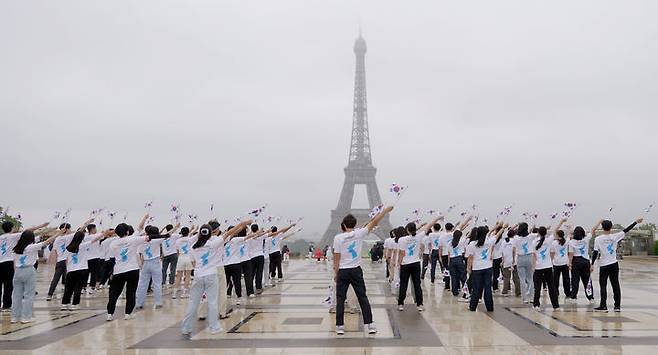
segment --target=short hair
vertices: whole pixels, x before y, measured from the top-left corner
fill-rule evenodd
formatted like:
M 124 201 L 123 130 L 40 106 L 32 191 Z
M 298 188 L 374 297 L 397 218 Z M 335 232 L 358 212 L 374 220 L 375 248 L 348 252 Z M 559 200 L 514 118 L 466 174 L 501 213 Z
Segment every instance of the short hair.
M 259 230 L 259 226 L 256 224 L 252 224 L 251 227 L 250 226 L 252 232 L 257 232 Z
M 441 225 L 438 223 L 437 223 L 433 225 L 433 229 L 434 231 L 438 231 L 441 230 Z
M 4 233 L 8 233 L 11 232 L 14 227 L 14 223 L 10 221 L 4 221 L 2 224 L 2 229 Z
M 168 231 L 172 231 L 170 230 L 174 229 L 174 226 L 171 224 L 167 224 L 165 227 L 165 229 Z
M 447 223 L 445 224 L 445 228 L 447 231 L 451 231 L 454 227 L 455 226 L 451 223 Z
M 94 224 L 90 224 L 88 225 L 87 226 L 87 231 L 90 232 L 98 227 Z
M 158 235 L 160 232 L 158 228 L 154 226 L 150 225 L 149 225 L 145 227 L 144 231 L 145 231 L 147 235 L 151 236 L 154 235 Z
M 346 228 L 352 229 L 356 227 L 357 221 L 357 219 L 351 214 L 349 214 L 343 218 L 342 223 L 345 227 Z
M 613 223 L 609 220 L 605 220 L 603 221 L 602 221 L 601 225 L 604 231 L 610 231 L 612 229 L 613 225 Z
M 191 230 L 187 227 L 182 227 L 180 231 L 180 234 L 183 236 L 188 236 L 190 231 Z
M 215 220 L 211 221 L 207 224 L 212 228 L 210 229 L 214 231 L 220 227 L 220 223 Z
M 68 223 L 62 223 L 61 225 L 60 223 L 59 229 L 62 230 L 67 229 L 71 229 L 71 225 Z

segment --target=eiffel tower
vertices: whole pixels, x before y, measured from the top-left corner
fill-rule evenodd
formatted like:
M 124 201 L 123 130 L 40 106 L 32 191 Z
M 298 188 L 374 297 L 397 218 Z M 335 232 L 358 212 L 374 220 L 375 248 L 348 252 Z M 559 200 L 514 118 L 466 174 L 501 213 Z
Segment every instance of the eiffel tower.
M 341 232 L 340 227 L 343 217 L 350 213 L 356 217 L 359 225 L 366 223 L 369 219 L 368 215 L 372 208 L 382 203 L 375 177 L 376 169 L 372 164 L 368 125 L 366 88 L 365 67 L 365 54 L 367 50 L 366 43 L 360 33 L 354 44 L 354 51 L 356 58 L 356 64 L 353 105 L 352 132 L 348 163 L 347 167 L 344 169 L 345 177 L 337 207 L 331 211 L 331 222 L 322 239 L 320 245 L 331 244 L 335 236 Z M 367 192 L 369 209 L 357 209 L 352 207 L 355 185 L 365 185 Z M 387 216 L 380 224 L 374 233 L 382 240 L 387 238 L 391 226 Z

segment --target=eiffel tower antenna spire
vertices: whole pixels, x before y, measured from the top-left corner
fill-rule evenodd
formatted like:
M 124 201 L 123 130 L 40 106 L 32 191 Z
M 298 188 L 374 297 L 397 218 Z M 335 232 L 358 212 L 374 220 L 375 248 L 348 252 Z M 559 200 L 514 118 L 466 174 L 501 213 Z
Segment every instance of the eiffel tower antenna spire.
M 353 49 L 356 61 L 354 85 L 353 107 L 351 140 L 347 167 L 344 169 L 345 177 L 337 207 L 331 213 L 331 223 L 322 239 L 321 244 L 330 244 L 336 234 L 340 233 L 340 225 L 343 217 L 351 213 L 356 217 L 359 224 L 367 223 L 369 210 L 382 203 L 375 178 L 376 170 L 372 163 L 370 140 L 368 124 L 365 64 L 365 55 L 367 51 L 366 43 L 361 34 L 361 29 L 359 25 L 359 36 L 355 41 Z M 352 208 L 355 185 L 365 185 L 367 193 L 369 208 L 365 209 Z M 391 227 L 387 216 L 375 232 L 381 239 L 385 239 Z

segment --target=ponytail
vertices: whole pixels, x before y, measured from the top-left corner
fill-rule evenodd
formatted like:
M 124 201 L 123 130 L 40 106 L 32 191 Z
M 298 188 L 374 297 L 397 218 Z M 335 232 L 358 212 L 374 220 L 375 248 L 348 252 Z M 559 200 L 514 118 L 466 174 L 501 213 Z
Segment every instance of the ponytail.
M 210 226 L 206 224 L 204 224 L 199 230 L 199 235 L 198 239 L 195 243 L 192 248 L 195 249 L 203 247 L 210 238 L 211 236 L 212 231 Z
M 539 250 L 542 246 L 545 240 L 546 234 L 547 234 L 547 230 L 545 226 L 544 228 L 543 226 L 538 229 L 538 234 L 540 235 L 540 239 L 536 246 L 536 250 Z

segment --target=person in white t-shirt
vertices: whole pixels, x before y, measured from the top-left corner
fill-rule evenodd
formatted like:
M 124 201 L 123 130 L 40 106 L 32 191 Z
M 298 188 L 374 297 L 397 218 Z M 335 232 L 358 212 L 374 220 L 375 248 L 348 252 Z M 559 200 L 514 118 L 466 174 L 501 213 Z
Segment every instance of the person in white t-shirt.
M 252 239 L 260 237 L 266 231 L 260 231 L 256 233 L 247 233 L 247 228 L 243 228 L 234 236 L 225 236 L 225 240 L 223 261 L 227 278 L 231 281 L 237 297 L 236 305 L 240 305 L 242 301 L 242 275 L 245 274 L 245 280 L 248 280 L 250 271 L 248 267 L 249 255 L 247 249 L 247 242 Z M 253 288 L 246 284 L 247 296 L 254 293 Z
M 85 239 L 85 231 L 83 229 L 76 232 L 65 247 L 66 267 L 67 273 L 64 293 L 62 299 L 61 310 L 73 311 L 78 309 L 82 290 L 86 283 L 89 275 L 88 262 L 90 251 L 88 247 L 102 238 L 113 234 L 113 231 L 107 231 L 103 233 L 97 233 Z
M 412 222 L 406 225 L 406 235 L 398 238 L 398 247 L 399 251 L 398 260 L 400 267 L 400 286 L 398 294 L 398 310 L 403 311 L 407 292 L 408 285 L 410 278 L 413 285 L 416 304 L 418 311 L 424 311 L 421 283 L 421 263 L 420 258 L 422 239 L 426 234 L 430 227 L 443 217 L 439 216 L 429 223 L 417 230 L 416 224 Z
M 71 225 L 68 223 L 62 223 L 59 227 L 59 229 L 64 231 L 63 236 L 59 238 L 53 243 L 52 248 L 51 257 L 56 258 L 55 271 L 52 278 L 47 295 L 46 300 L 50 302 L 53 298 L 60 279 L 64 286 L 67 269 L 66 271 L 66 252 L 65 248 L 73 237 L 74 232 L 71 232 Z M 93 221 L 89 219 L 82 224 L 77 230 L 83 230 Z
M 559 229 L 555 232 L 555 239 L 552 243 L 551 250 L 551 254 L 553 265 L 553 274 L 555 289 L 558 297 L 560 293 L 559 291 L 560 279 L 562 279 L 562 284 L 564 293 L 567 300 L 570 296 L 570 292 L 571 284 L 568 263 L 568 244 L 563 230 Z
M 619 281 L 619 265 L 617 259 L 617 248 L 620 241 L 624 239 L 626 234 L 632 230 L 637 224 L 642 223 L 643 218 L 639 218 L 630 225 L 620 232 L 612 233 L 613 222 L 606 220 L 602 220 L 594 226 L 594 230 L 600 225 L 603 230 L 603 234 L 595 238 L 594 245 L 594 251 L 592 257 L 592 266 L 599 257 L 599 282 L 601 298 L 599 307 L 594 308 L 594 311 L 601 312 L 607 312 L 607 280 L 610 279 L 613 291 L 614 307 L 614 312 L 620 312 L 621 296 L 621 291 Z
M 447 253 L 448 260 L 445 265 L 449 271 L 450 290 L 454 297 L 458 297 L 460 292 L 465 284 L 467 279 L 466 264 L 464 257 L 465 249 L 469 241 L 468 234 L 464 236 L 462 230 L 467 227 L 473 216 L 469 216 L 466 220 L 462 222 L 455 228 L 451 228 L 449 233 L 444 234 L 443 238 L 443 245 L 440 246 L 442 254 Z M 462 300 L 468 301 L 468 296 L 465 291 L 462 296 Z M 447 230 L 448 225 L 445 226 Z
M 522 221 L 517 228 L 517 234 L 513 240 L 513 247 L 514 251 L 513 255 L 515 264 L 516 264 L 521 286 L 521 295 L 523 303 L 531 303 L 531 299 L 534 295 L 534 291 L 533 272 L 534 274 L 532 243 L 537 235 L 536 233 L 530 233 L 528 224 Z
M 445 231 L 439 232 L 438 245 L 438 252 L 441 270 L 443 276 L 444 290 L 451 290 L 451 280 L 449 268 L 450 252 L 451 248 L 449 245 L 453 238 L 453 234 L 455 227 L 452 223 L 445 223 Z M 460 290 L 456 290 L 457 294 Z
M 261 294 L 263 291 L 262 278 L 263 280 L 264 256 L 264 241 L 269 235 L 269 231 L 260 236 L 252 239 L 247 242 L 248 252 L 250 259 L 251 268 L 252 272 L 249 279 L 245 281 L 251 285 L 253 290 L 255 288 L 256 294 Z M 259 231 L 259 226 L 256 224 L 252 224 L 250 228 L 254 233 Z
M 493 273 L 493 247 L 498 237 L 504 231 L 500 223 L 495 226 L 496 234 L 489 236 L 489 229 L 485 226 L 477 226 L 475 239 L 468 244 L 464 254 L 467 259 L 467 272 L 469 273 L 472 284 L 472 291 L 470 296 L 469 311 L 476 311 L 480 298 L 483 298 L 487 312 L 494 312 L 492 283 Z
M 196 240 L 190 237 L 192 235 L 196 232 L 196 228 L 193 225 L 191 231 L 190 228 L 186 227 L 181 228 L 180 232 L 180 236 L 176 238 L 175 245 L 177 252 L 177 261 L 176 276 L 173 293 L 172 294 L 172 299 L 176 299 L 182 283 L 184 281 L 181 298 L 187 298 L 191 281 L 191 273 L 193 269 L 192 259 L 190 254 L 191 246 L 191 239 Z
M 436 277 L 436 268 L 437 264 L 440 264 L 439 244 L 440 238 L 442 234 L 440 233 L 441 229 L 441 225 L 437 223 L 432 226 L 431 232 L 428 237 L 429 237 L 430 257 L 430 278 L 431 284 L 434 284 Z
M 542 285 L 546 283 L 551 304 L 554 310 L 559 309 L 558 297 L 554 281 L 553 266 L 551 255 L 551 250 L 553 246 L 554 236 L 555 231 L 549 235 L 546 227 L 542 226 L 538 228 L 538 235 L 532 243 L 532 247 L 534 270 L 533 280 L 534 282 L 534 289 L 533 308 L 540 311 L 540 300 Z M 562 218 L 555 230 L 558 231 L 566 220 Z
M 334 254 L 333 265 L 334 273 L 336 281 L 336 335 L 343 335 L 345 331 L 344 326 L 344 311 L 347 292 L 350 285 L 352 286 L 355 292 L 362 312 L 363 320 L 363 324 L 367 326 L 369 334 L 373 334 L 377 331 L 372 319 L 372 312 L 369 301 L 366 294 L 366 289 L 362 270 L 360 266 L 361 262 L 361 257 L 362 241 L 380 222 L 394 208 L 391 206 L 385 208 L 378 214 L 363 228 L 355 229 L 357 225 L 357 219 L 351 214 L 344 217 L 341 224 L 341 229 L 344 233 L 339 234 L 334 238 L 333 247 Z
M 585 230 L 580 226 L 574 227 L 572 238 L 568 242 L 568 265 L 571 272 L 571 283 L 570 298 L 572 302 L 576 302 L 579 289 L 579 282 L 582 283 L 586 297 L 590 303 L 594 303 L 593 290 L 587 286 L 592 283 L 590 278 L 591 268 L 591 264 L 589 258 L 589 253 L 590 241 L 595 232 L 593 228 L 590 234 L 586 234 Z
M 430 256 L 432 249 L 431 241 L 429 235 L 431 231 L 431 228 L 428 228 L 424 234 L 421 239 L 422 253 L 422 264 L 421 279 L 424 280 L 425 275 L 430 264 Z
M 269 260 L 269 271 L 272 284 L 273 285 L 275 281 L 279 282 L 283 281 L 282 265 L 281 242 L 285 237 L 285 233 L 287 233 L 296 224 L 293 224 L 279 231 L 276 226 L 271 227 L 271 232 L 267 239 L 269 240 Z
M 163 288 L 167 283 L 167 271 L 169 271 L 169 278 L 168 283 L 169 287 L 173 286 L 175 282 L 177 272 L 178 260 L 178 255 L 176 247 L 176 241 L 181 235 L 176 233 L 180 225 L 178 222 L 176 226 L 169 224 L 165 226 L 164 230 L 161 231 L 161 234 L 169 235 L 169 237 L 164 239 L 161 244 L 162 252 L 162 274 L 161 281 Z
M 6 245 L 11 243 L 11 254 L 14 259 L 13 262 L 14 269 L 13 276 L 13 286 L 11 310 L 11 324 L 15 323 L 19 321 L 22 323 L 30 323 L 34 322 L 33 313 L 33 303 L 35 295 L 36 279 L 36 271 L 34 266 L 38 259 L 38 252 L 45 247 L 51 244 L 58 237 L 62 234 L 61 230 L 56 232 L 45 241 L 35 243 L 35 230 L 45 227 L 47 223 L 39 226 L 27 229 L 21 233 L 11 233 L 12 227 L 9 232 L 0 236 L 0 245 Z M 3 231 L 8 229 L 4 227 L 9 225 L 10 221 L 3 222 Z
M 397 246 L 395 244 L 395 229 L 389 231 L 389 236 L 384 242 L 384 257 L 386 261 L 386 277 L 389 282 L 392 280 L 393 271 L 392 267 L 394 264 L 391 259 L 393 255 L 392 255 L 394 250 L 397 250 Z
M 164 282 L 163 278 L 166 274 L 161 261 L 161 247 L 164 241 L 168 241 L 168 243 L 173 243 L 172 238 L 176 239 L 177 237 L 172 236 L 181 225 L 177 223 L 176 227 L 169 225 L 161 230 L 154 226 L 146 226 L 145 231 L 148 236 L 158 235 L 162 234 L 166 238 L 153 239 L 143 244 L 139 250 L 141 265 L 139 279 L 136 294 L 136 309 L 139 310 L 143 309 L 146 299 L 149 285 L 150 283 L 153 291 L 154 310 L 162 308 L 162 289 Z M 175 264 L 171 268 L 175 273 Z M 164 249 L 171 249 L 171 244 L 170 247 Z
M 506 232 L 506 237 L 501 241 L 502 245 L 503 259 L 502 269 L 503 283 L 502 296 L 509 296 L 512 281 L 513 279 L 515 290 L 515 294 L 518 298 L 521 295 L 519 279 L 513 263 L 514 260 L 513 255 L 513 239 L 516 233 L 513 227 Z
M 225 243 L 237 233 L 245 229 L 252 221 L 248 220 L 240 223 L 228 231 L 222 236 L 212 237 L 212 228 L 209 224 L 205 224 L 200 227 L 197 239 L 192 245 L 191 256 L 193 260 L 195 277 L 190 292 L 190 296 L 187 307 L 185 316 L 181 325 L 181 331 L 184 337 L 189 339 L 191 335 L 193 323 L 196 317 L 198 308 L 204 293 L 206 296 L 208 307 L 208 316 L 209 328 L 211 335 L 223 331 L 219 322 L 219 314 L 217 301 L 220 296 L 218 293 L 217 265 L 224 252 Z

